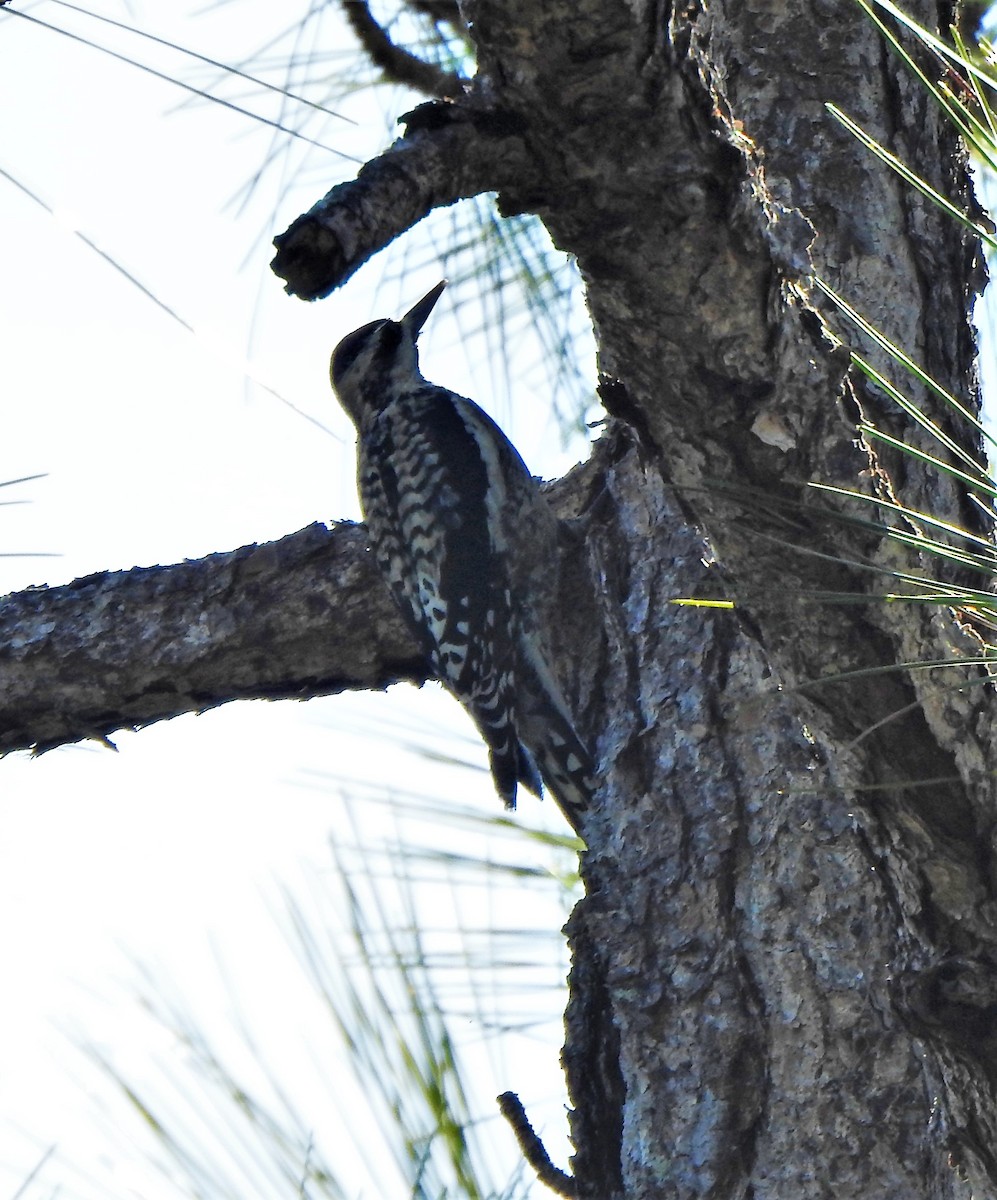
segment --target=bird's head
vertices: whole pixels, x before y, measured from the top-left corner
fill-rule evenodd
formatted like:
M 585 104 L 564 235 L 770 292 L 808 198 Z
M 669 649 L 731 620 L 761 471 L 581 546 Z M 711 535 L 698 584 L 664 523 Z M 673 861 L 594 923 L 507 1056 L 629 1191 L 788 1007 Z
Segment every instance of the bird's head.
M 343 338 L 334 351 L 330 363 L 330 378 L 339 400 L 358 428 L 384 407 L 400 391 L 421 379 L 418 364 L 417 340 L 422 327 L 446 286 L 445 280 L 436 285 L 398 321 L 383 319 L 366 324 Z

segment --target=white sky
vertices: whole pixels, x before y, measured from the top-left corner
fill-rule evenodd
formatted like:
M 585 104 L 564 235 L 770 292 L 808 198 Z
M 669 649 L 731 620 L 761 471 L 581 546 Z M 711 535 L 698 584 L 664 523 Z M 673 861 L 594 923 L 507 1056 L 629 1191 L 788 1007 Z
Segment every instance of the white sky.
M 342 333 L 371 318 L 403 310 L 443 274 L 431 244 L 414 237 L 329 300 L 312 306 L 287 298 L 268 268 L 271 236 L 350 170 L 314 151 L 308 178 L 287 199 L 278 199 L 283 167 L 271 173 L 242 212 L 231 200 L 273 145 L 272 131 L 202 101 L 172 113 L 184 93 L 0 9 L 0 165 L 57 210 L 57 221 L 1 177 L 0 392 L 6 434 L 0 446 L 0 480 L 46 471 L 47 477 L 0 493 L 31 504 L 1 509 L 4 552 L 46 551 L 56 558 L 0 558 L 0 592 L 106 569 L 172 562 L 286 534 L 316 520 L 356 516 L 352 434 L 326 383 L 328 354 Z M 234 1030 L 243 1018 L 326 1152 L 345 1156 L 357 1088 L 335 1061 L 335 1037 L 288 948 L 281 884 L 316 900 L 334 890 L 326 841 L 342 838 L 347 815 L 337 784 L 343 777 L 399 781 L 488 813 L 498 804 L 485 773 L 434 769 L 399 742 L 450 750 L 481 765 L 485 758 L 457 707 L 439 693 L 402 689 L 388 695 L 287 704 L 246 704 L 117 737 L 118 755 L 91 745 L 64 748 L 35 760 L 15 754 L 0 765 L 0 1197 L 12 1195 L 45 1150 L 56 1149 L 25 1197 L 169 1197 L 186 1194 L 146 1168 L 146 1146 L 127 1147 L 139 1124 L 75 1043 L 97 1045 L 126 1080 L 184 1118 L 183 1093 L 200 1104 L 195 1074 L 184 1075 L 172 1101 L 169 1080 L 184 1068 L 174 1041 L 135 999 L 164 990 L 248 1072 L 252 1065 Z M 517 387 L 514 413 L 492 400 L 481 339 L 463 341 L 445 300 L 423 339 L 426 374 L 477 397 L 504 421 L 533 469 L 551 476 L 568 466 L 541 390 Z M 206 9 L 95 1 L 95 9 L 225 61 L 242 62 L 300 12 L 252 0 Z M 486 1098 L 508 1087 L 540 1102 L 552 1153 L 563 1163 L 557 987 L 541 1002 L 553 1020 L 538 1039 L 502 1037 L 508 1067 L 478 1053 L 473 1060 Z M 18 7 L 202 86 L 213 73 L 42 0 Z M 412 104 L 366 94 L 350 102 L 365 129 L 329 122 L 319 140 L 364 157 L 385 142 L 385 116 Z M 507 929 L 533 918 L 550 930 L 564 918 L 556 899 L 526 890 L 495 914 L 480 897 L 475 910 Z M 79 228 L 199 331 L 192 337 L 72 235 Z M 334 432 L 332 437 L 246 380 L 236 361 L 250 348 L 257 375 Z M 390 826 L 380 805 L 359 805 L 361 829 L 346 840 L 374 846 Z M 497 858 L 547 863 L 525 838 L 492 848 Z M 279 106 L 228 82 L 222 94 L 273 117 Z M 271 1197 L 279 1193 L 254 1167 L 232 1195 Z M 453 897 L 425 892 L 439 925 Z M 496 1125 L 505 1170 L 516 1154 Z M 472 1047 L 486 1032 L 469 1019 L 464 1030 Z M 509 354 L 538 356 L 515 335 Z M 406 278 L 373 295 L 385 272 Z M 482 853 L 479 836 L 459 846 Z

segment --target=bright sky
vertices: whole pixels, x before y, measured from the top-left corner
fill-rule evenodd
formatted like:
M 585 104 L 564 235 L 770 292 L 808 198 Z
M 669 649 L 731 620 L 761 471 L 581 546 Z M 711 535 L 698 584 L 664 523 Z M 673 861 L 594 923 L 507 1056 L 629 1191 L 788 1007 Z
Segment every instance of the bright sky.
M 46 478 L 3 490 L 0 499 L 31 502 L 2 509 L 2 550 L 58 554 L 56 558 L 0 557 L 0 592 L 102 570 L 176 561 L 284 535 L 313 521 L 356 515 L 352 433 L 327 387 L 327 356 L 338 337 L 371 318 L 402 311 L 442 276 L 438 247 L 450 237 L 450 214 L 363 271 L 344 292 L 314 306 L 288 299 L 268 269 L 271 236 L 353 168 L 314 150 L 297 190 L 280 195 L 305 153 L 260 124 L 201 100 L 0 9 L 0 167 L 56 210 L 55 218 L 0 176 L 5 252 L 0 285 L 0 394 L 5 422 L 0 481 L 46 471 Z M 404 785 L 486 815 L 498 804 L 485 774 L 434 767 L 404 743 L 484 764 L 484 755 L 456 705 L 431 689 L 291 704 L 244 704 L 117 737 L 118 755 L 89 744 L 0 762 L 0 1195 L 165 1198 L 188 1194 L 149 1170 L 139 1124 L 79 1045 L 97 1047 L 123 1079 L 190 1128 L 206 1092 L 170 1034 L 137 1000 L 164 994 L 247 1073 L 253 1068 L 237 1026 L 247 1023 L 261 1056 L 294 1099 L 317 1147 L 342 1160 L 367 1126 L 329 1024 L 289 947 L 286 887 L 326 925 L 337 888 L 326 842 L 375 848 L 387 837 L 434 840 L 433 825 L 396 827 L 374 792 L 352 808 L 341 797 L 343 779 Z M 507 426 L 534 470 L 553 476 L 578 457 L 562 451 L 538 368 L 516 387 L 514 410 L 494 398 L 484 345 L 462 331 L 479 325 L 473 286 L 445 299 L 423 339 L 426 374 L 478 398 Z M 488 1020 L 469 1014 L 461 1027 L 485 1099 L 508 1087 L 523 1093 L 560 1163 L 567 1154 L 557 1060 L 560 962 L 542 940 L 544 966 L 522 980 L 548 985 L 523 1011 L 545 1011 L 548 1025 L 499 1039 L 504 1062 L 483 1048 Z M 95 0 L 95 10 L 217 58 L 242 64 L 300 14 L 257 0 L 197 9 Z M 474 926 L 556 928 L 564 918 L 555 890 L 524 887 L 496 913 L 494 892 L 423 890 L 426 919 L 446 927 L 454 906 L 470 903 Z M 216 87 L 217 73 L 44 0 L 13 6 L 196 84 Z M 330 120 L 314 133 L 325 144 L 364 158 L 387 141 L 388 113 L 404 112 L 412 101 L 364 93 L 349 102 L 363 129 Z M 214 1116 L 237 1160 L 233 1196 L 271 1198 L 282 1193 Z M 79 229 L 194 327 L 193 337 L 73 235 Z M 517 836 L 488 845 L 495 860 L 554 865 L 548 853 Z M 221 83 L 220 94 L 272 118 L 281 105 L 238 81 Z M 506 351 L 530 364 L 542 357 L 514 322 Z M 239 363 L 250 352 L 256 373 L 301 411 L 248 384 Z M 238 203 L 245 183 L 276 148 L 277 162 L 245 205 Z M 377 1179 L 356 1184 L 376 1197 L 390 1168 L 366 1145 Z M 498 1121 L 488 1137 L 503 1148 L 503 1171 L 517 1157 Z M 453 846 L 480 855 L 487 843 L 473 830 Z M 324 16 L 322 45 L 351 48 Z M 55 1147 L 39 1177 L 17 1191 L 35 1163 Z M 272 64 L 292 49 L 287 39 L 265 57 Z M 446 314 L 454 299 L 464 305 L 457 323 Z M 545 804 L 549 827 L 565 828 Z

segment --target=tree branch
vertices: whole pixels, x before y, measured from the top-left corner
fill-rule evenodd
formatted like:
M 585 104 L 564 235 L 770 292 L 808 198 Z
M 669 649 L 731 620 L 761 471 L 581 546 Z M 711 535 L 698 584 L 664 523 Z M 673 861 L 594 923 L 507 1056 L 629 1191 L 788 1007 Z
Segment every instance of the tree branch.
M 343 523 L 330 529 L 317 524 L 275 542 L 246 547 L 193 562 L 89 576 L 63 587 L 30 589 L 0 600 L 0 752 L 29 748 L 44 749 L 88 737 L 98 737 L 242 698 L 305 698 L 352 689 L 381 689 L 398 680 L 424 681 L 426 668 L 368 554 L 364 527 Z
M 517 196 L 535 189 L 536 173 L 521 141 L 521 122 L 479 107 L 471 96 L 454 103 L 439 101 L 424 104 L 402 119 L 407 125 L 406 135 L 362 168 L 355 180 L 338 185 L 273 241 L 278 251 L 270 266 L 286 283 L 287 293 L 311 300 L 323 297 L 347 280 L 366 260 L 435 209 L 487 191 L 514 190 Z
M 501 1112 L 511 1126 L 524 1157 L 535 1172 L 539 1181 L 556 1194 L 569 1200 L 576 1200 L 578 1193 L 574 1178 L 558 1168 L 552 1162 L 546 1149 L 530 1123 L 519 1096 L 515 1092 L 507 1091 L 496 1098 Z
M 366 0 L 341 0 L 342 9 L 352 29 L 371 62 L 382 71 L 387 81 L 408 86 L 426 95 L 441 98 L 459 96 L 468 82 L 457 73 L 445 71 L 437 65 L 426 61 L 395 44 L 381 25 L 373 18 Z
M 18 749 L 44 750 L 86 738 L 106 738 L 120 728 L 135 728 L 239 699 L 307 698 L 350 690 L 382 690 L 396 681 L 424 682 L 430 674 L 370 555 L 365 526 L 345 522 L 329 527 L 318 523 L 271 543 L 252 545 L 192 562 L 94 574 L 64 586 L 32 588 L 0 599 L 0 755 Z M 571 611 L 556 631 L 554 651 L 568 663 L 584 636 L 577 622 L 592 622 L 577 575 L 582 546 L 570 541 L 562 548 L 563 586 L 571 589 Z M 560 517 L 572 516 L 587 487 L 584 469 L 548 489 L 548 498 Z
M 406 0 L 406 7 L 411 10 L 422 13 L 435 22 L 447 22 L 456 28 L 466 32 L 467 25 L 462 16 L 458 0 Z

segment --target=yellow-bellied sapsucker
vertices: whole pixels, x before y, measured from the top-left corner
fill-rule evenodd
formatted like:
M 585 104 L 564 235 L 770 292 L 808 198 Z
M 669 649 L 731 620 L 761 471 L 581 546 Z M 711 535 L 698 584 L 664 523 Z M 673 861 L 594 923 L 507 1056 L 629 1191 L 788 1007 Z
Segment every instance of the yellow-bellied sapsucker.
M 576 830 L 593 790 L 593 765 L 550 666 L 546 635 L 557 577 L 557 521 L 517 451 L 495 423 L 472 401 L 426 381 L 420 373 L 416 343 L 420 330 L 445 287 L 439 283 L 401 319 L 373 321 L 345 337 L 333 352 L 329 371 L 334 389 L 358 431 L 358 484 L 371 547 L 392 594 L 426 654 L 434 674 L 469 712 L 489 749 L 491 771 L 499 796 L 513 808 L 519 783 L 540 797 L 544 780 Z

